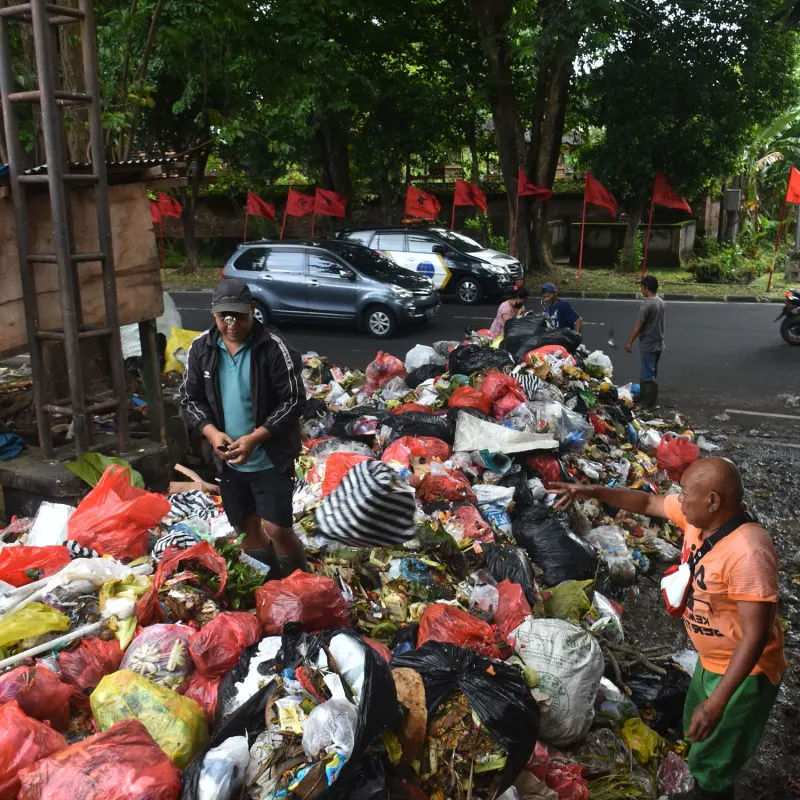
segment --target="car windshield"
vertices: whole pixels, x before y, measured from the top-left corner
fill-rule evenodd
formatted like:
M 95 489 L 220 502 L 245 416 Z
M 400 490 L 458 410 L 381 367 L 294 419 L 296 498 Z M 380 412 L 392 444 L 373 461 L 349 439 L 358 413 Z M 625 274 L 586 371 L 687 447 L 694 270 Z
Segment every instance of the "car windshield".
M 362 245 L 346 240 L 336 240 L 325 243 L 325 247 L 345 259 L 362 274 L 378 278 L 389 278 L 399 275 L 407 275 L 407 271 L 399 267 L 386 257 Z
M 484 250 L 484 246 L 472 239 L 456 232 L 445 229 L 434 229 L 437 234 L 445 241 L 461 252 L 466 253 L 472 253 Z

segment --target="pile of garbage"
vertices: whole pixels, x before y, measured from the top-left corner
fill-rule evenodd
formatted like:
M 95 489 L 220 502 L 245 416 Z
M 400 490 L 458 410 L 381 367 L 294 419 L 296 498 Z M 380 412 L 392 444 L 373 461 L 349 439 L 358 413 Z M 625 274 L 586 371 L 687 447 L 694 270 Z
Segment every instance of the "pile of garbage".
M 700 451 L 680 419 L 642 421 L 634 411 L 635 386 L 614 386 L 611 360 L 600 351 L 588 353 L 571 331 L 549 331 L 535 318 L 509 322 L 503 339 L 416 345 L 403 360 L 381 352 L 363 373 L 331 365 L 315 352 L 303 356 L 307 400 L 294 501 L 295 528 L 306 546 L 312 572 L 278 576 L 242 553 L 213 487 L 194 476 L 164 496 L 148 492 L 130 467 L 94 456 L 75 470 L 95 486 L 75 510 L 43 502 L 36 518 L 11 521 L 0 540 L 0 799 L 98 798 L 232 800 L 407 798 L 411 800 L 584 800 L 589 797 L 655 797 L 692 787 L 680 745 L 680 707 L 694 663 L 690 654 L 637 646 L 626 638 L 624 606 L 637 590 L 637 579 L 678 558 L 679 533 L 673 526 L 585 501 L 556 510 L 552 483 L 575 480 L 667 492 Z

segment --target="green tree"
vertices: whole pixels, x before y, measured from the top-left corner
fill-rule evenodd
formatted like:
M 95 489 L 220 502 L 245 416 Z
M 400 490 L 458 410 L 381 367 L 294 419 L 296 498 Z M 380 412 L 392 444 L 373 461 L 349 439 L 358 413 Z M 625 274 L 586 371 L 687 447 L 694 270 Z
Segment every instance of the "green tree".
M 583 153 L 586 163 L 614 194 L 629 214 L 625 248 L 629 260 L 656 171 L 662 170 L 677 190 L 691 198 L 712 180 L 734 174 L 755 127 L 773 119 L 797 99 L 797 82 L 793 79 L 796 56 L 795 34 L 769 23 L 763 0 L 746 0 L 733 4 L 723 0 L 641 0 L 629 5 L 628 25 L 619 32 L 590 79 L 589 116 L 605 133 Z

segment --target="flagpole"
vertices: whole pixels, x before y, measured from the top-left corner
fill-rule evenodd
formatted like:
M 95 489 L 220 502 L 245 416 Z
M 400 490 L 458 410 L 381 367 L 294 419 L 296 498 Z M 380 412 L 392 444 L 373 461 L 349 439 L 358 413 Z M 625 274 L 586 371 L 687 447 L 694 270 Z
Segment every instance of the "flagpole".
M 770 292 L 774 269 L 778 254 L 786 206 L 786 195 L 783 201 L 778 230 L 777 232 L 774 255 L 770 270 L 766 291 Z
M 454 223 L 456 207 L 455 198 L 455 191 L 454 193 L 454 197 L 452 210 L 451 221 L 451 232 L 454 228 Z
M 649 215 L 648 227 L 645 242 L 641 274 L 641 278 L 643 279 L 645 275 L 651 230 L 653 215 L 654 212 L 655 184 L 654 184 Z
M 244 229 L 243 243 L 247 241 L 247 232 L 249 216 L 249 214 L 246 210 Z
M 286 208 L 284 211 L 281 228 L 280 236 L 280 240 L 282 240 L 283 239 L 286 222 L 287 214 Z
M 519 187 L 518 185 L 517 190 L 514 223 L 513 242 L 513 246 L 512 253 L 516 258 L 517 252 L 517 237 L 518 227 L 519 205 Z
M 586 218 L 586 190 L 585 188 L 584 195 L 580 240 L 578 269 L 576 282 L 580 284 L 580 280 L 582 268 L 582 263 L 584 244 L 585 216 Z
M 316 212 L 315 207 L 312 213 L 312 220 L 311 233 L 311 237 L 312 241 L 314 239 L 315 225 Z
M 160 226 L 160 241 L 161 259 L 162 269 L 166 275 L 165 253 L 164 242 L 164 224 L 162 219 Z

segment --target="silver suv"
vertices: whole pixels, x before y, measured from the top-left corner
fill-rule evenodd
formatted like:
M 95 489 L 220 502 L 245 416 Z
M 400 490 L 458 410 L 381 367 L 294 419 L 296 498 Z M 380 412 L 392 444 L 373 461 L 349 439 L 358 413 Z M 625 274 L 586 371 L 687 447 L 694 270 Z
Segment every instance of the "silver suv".
M 425 321 L 435 316 L 440 308 L 439 295 L 430 279 L 408 272 L 381 255 L 356 242 L 333 240 L 323 242 L 303 241 L 264 241 L 241 244 L 222 269 L 223 278 L 241 278 L 249 285 L 256 304 L 256 317 L 263 322 L 283 323 L 298 320 L 338 321 L 349 322 L 379 338 L 389 338 L 400 327 Z

